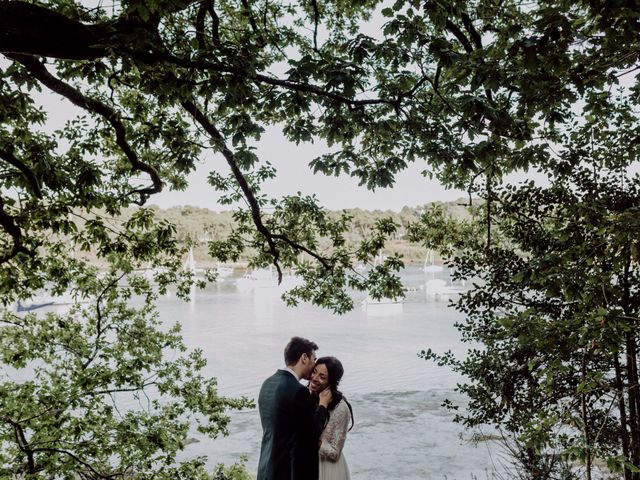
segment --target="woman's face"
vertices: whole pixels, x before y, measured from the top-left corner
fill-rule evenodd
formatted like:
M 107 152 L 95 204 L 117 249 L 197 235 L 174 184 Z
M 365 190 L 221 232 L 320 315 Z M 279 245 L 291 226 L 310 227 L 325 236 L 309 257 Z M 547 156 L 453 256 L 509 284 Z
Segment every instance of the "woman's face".
M 314 368 L 311 375 L 310 384 L 310 388 L 312 392 L 318 393 L 325 389 L 329 383 L 329 376 L 328 371 L 325 364 L 317 364 Z

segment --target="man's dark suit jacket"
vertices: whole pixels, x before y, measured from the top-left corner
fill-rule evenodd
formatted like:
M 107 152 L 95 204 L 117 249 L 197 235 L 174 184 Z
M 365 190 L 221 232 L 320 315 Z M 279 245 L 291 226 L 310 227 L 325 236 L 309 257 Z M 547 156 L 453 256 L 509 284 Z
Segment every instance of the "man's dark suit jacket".
M 318 442 L 328 414 L 324 407 L 317 407 L 308 390 L 289 371 L 278 370 L 275 374 L 265 380 L 260 390 L 258 402 L 263 434 L 257 480 L 318 480 Z

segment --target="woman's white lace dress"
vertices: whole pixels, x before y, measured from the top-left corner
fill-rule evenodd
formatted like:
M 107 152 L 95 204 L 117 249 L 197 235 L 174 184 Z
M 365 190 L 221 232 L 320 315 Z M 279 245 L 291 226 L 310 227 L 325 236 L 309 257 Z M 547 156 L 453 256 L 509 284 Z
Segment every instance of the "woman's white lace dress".
M 350 476 L 348 467 L 346 461 L 342 452 L 351 420 L 350 411 L 345 401 L 342 399 L 330 413 L 330 418 L 321 436 L 321 444 L 319 452 L 319 480 L 349 480 Z

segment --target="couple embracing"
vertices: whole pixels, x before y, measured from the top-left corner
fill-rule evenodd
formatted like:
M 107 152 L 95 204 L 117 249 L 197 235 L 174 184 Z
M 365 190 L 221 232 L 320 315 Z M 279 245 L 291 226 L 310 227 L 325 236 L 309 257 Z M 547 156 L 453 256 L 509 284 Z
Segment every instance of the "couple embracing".
M 293 337 L 285 348 L 284 357 L 286 367 L 265 380 L 261 388 L 258 401 L 263 433 L 257 480 L 350 480 L 349 471 L 342 452 L 349 424 L 354 425 L 351 407 L 337 387 L 344 372 L 341 362 L 333 356 L 316 359 L 317 344 L 301 337 Z M 308 386 L 302 385 L 301 380 L 309 380 Z

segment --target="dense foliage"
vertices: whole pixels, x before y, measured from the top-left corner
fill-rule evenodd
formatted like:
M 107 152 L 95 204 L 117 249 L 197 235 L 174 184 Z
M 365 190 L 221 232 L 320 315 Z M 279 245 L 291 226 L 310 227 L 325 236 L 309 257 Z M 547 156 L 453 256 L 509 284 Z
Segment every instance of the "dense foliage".
M 419 219 L 425 210 L 429 209 L 434 205 L 440 205 L 449 214 L 455 218 L 462 219 L 469 216 L 465 198 L 450 202 L 437 202 L 418 207 L 404 207 L 399 211 L 364 210 L 359 208 L 344 210 L 352 218 L 344 234 L 345 242 L 353 251 L 367 238 L 379 220 L 389 218 L 398 225 L 397 230 L 386 243 L 381 252 L 383 256 L 398 254 L 402 256 L 405 264 L 422 264 L 425 260 L 425 250 L 423 246 L 409 241 L 406 234 L 408 227 Z M 220 241 L 226 239 L 236 226 L 231 209 L 218 212 L 202 207 L 188 206 L 176 206 L 164 209 L 152 205 L 155 217 L 160 220 L 164 220 L 175 226 L 178 243 L 186 245 L 192 244 L 194 256 L 198 267 L 209 268 L 216 267 L 220 263 L 208 254 L 208 245 L 210 241 Z M 239 256 L 239 261 L 235 266 L 240 269 L 246 267 L 255 252 L 247 249 Z M 123 211 L 119 220 L 124 221 L 136 211 L 136 206 Z M 99 265 L 99 260 L 93 252 L 77 252 Z M 339 218 L 343 210 L 326 212 L 331 218 Z M 330 247 L 330 241 L 321 238 L 320 245 L 324 248 Z
M 531 182 L 494 189 L 492 196 L 494 203 L 492 244 L 486 245 L 485 222 L 459 224 L 443 215 L 427 215 L 421 227 L 448 233 L 433 241 L 449 254 L 457 275 L 474 280 L 474 288 L 462 297 L 456 306 L 467 318 L 459 327 L 465 341 L 483 346 L 470 349 L 466 359 L 456 359 L 451 355 L 425 351 L 423 356 L 452 366 L 470 380 L 458 388 L 470 398 L 469 410 L 457 418 L 469 426 L 489 424 L 501 427 L 512 439 L 511 446 L 520 462 L 522 478 L 591 478 L 593 471 L 624 472 L 624 478 L 637 478 L 640 462 L 640 398 L 638 394 L 638 326 L 640 315 L 640 270 L 638 263 L 640 224 L 640 176 L 629 172 L 630 163 L 636 162 L 640 151 L 633 141 L 640 133 L 637 108 L 612 101 L 606 108 L 607 115 L 589 115 L 568 130 L 544 167 L 552 181 L 544 188 Z M 585 469 L 571 465 L 578 459 Z
M 247 205 L 234 211 L 235 230 L 209 245 L 210 254 L 221 261 L 234 261 L 250 250 L 253 264 L 295 268 L 307 284 L 289 293 L 288 302 L 310 301 L 342 313 L 353 305 L 348 289 L 366 289 L 376 297 L 401 295 L 402 287 L 394 273 L 402 266 L 402 258 L 391 255 L 365 278 L 353 267 L 359 262 L 372 262 L 399 227 L 390 218 L 377 220 L 368 239 L 354 246 L 345 242 L 352 216 L 332 217 L 311 197 L 266 198 L 260 186 L 278 173 L 255 154 L 255 146 L 268 125 L 277 125 L 291 142 L 325 141 L 329 149 L 309 166 L 319 174 L 355 176 L 366 189 L 386 188 L 409 162 L 426 160 L 427 174 L 485 198 L 482 229 L 469 225 L 462 274 L 481 275 L 495 289 L 469 295 L 466 309 L 471 322 L 486 319 L 487 329 L 470 328 L 468 337 L 495 349 L 495 379 L 501 379 L 523 321 L 517 308 L 499 316 L 491 297 L 513 289 L 529 302 L 539 296 L 537 281 L 550 293 L 540 321 L 590 322 L 586 309 L 597 304 L 605 326 L 638 314 L 611 292 L 628 281 L 627 296 L 633 296 L 633 262 L 624 263 L 625 238 L 618 236 L 612 268 L 580 267 L 570 279 L 598 286 L 607 273 L 606 304 L 599 305 L 592 286 L 582 306 L 555 304 L 566 278 L 561 268 L 572 254 L 595 258 L 591 236 L 614 232 L 617 197 L 636 208 L 635 190 L 615 189 L 612 182 L 635 158 L 636 134 L 628 133 L 612 143 L 586 141 L 588 129 L 603 132 L 634 123 L 638 93 L 634 84 L 639 52 L 640 10 L 634 1 L 373 1 L 130 0 L 111 4 L 48 0 L 40 2 L 2 1 L 0 7 L 0 300 L 7 306 L 44 288 L 58 294 L 68 291 L 93 302 L 87 311 L 46 319 L 5 314 L 2 325 L 3 362 L 11 375 L 2 381 L 0 409 L 3 468 L 48 477 L 68 472 L 98 478 L 133 469 L 141 475 L 166 475 L 183 440 L 186 411 L 208 414 L 212 433 L 224 426 L 224 408 L 243 404 L 217 398 L 208 379 L 199 380 L 193 391 L 182 388 L 174 417 L 163 402 L 142 415 L 146 422 L 160 414 L 177 437 L 156 438 L 122 412 L 92 427 L 78 415 L 94 400 L 106 404 L 107 389 L 146 388 L 137 375 L 167 375 L 166 393 L 202 366 L 199 358 L 166 364 L 160 352 L 166 347 L 179 348 L 178 337 L 161 335 L 154 325 L 153 294 L 173 282 L 189 282 L 176 276 L 180 253 L 172 226 L 155 220 L 153 211 L 143 208 L 128 222 L 115 221 L 125 207 L 144 203 L 163 188 L 186 188 L 186 175 L 207 155 L 224 161 L 229 176 L 214 168 L 208 181 L 224 193 L 222 203 Z M 626 478 L 638 478 L 640 443 L 633 389 L 636 329 L 630 327 L 623 351 L 612 349 L 619 341 L 599 342 L 631 369 L 618 375 L 629 423 L 621 419 L 619 443 L 597 443 L 612 438 L 606 421 L 600 434 L 589 430 L 572 445 L 588 464 L 593 454 L 621 453 Z M 578 421 L 606 416 L 590 402 L 600 394 L 589 371 L 612 373 L 578 334 L 566 361 L 582 409 Z M 516 431 L 536 458 L 543 443 L 524 420 L 533 407 L 518 403 L 518 382 L 503 382 L 517 390 L 506 392 L 504 408 L 517 422 Z M 548 193 L 533 186 L 508 194 L 499 187 L 504 174 L 529 167 L 546 168 L 554 180 Z M 48 112 L 37 105 L 43 88 L 73 105 L 77 114 L 55 133 L 45 128 Z M 416 239 L 435 245 L 449 242 L 446 227 L 426 219 L 415 230 Z M 102 279 L 72 253 L 78 246 L 96 252 L 109 269 Z M 623 78 L 629 108 L 611 109 L 612 88 Z M 465 364 L 472 380 L 485 381 L 481 351 Z M 131 432 L 117 450 L 97 433 L 113 436 L 124 421 Z M 476 404 L 477 421 L 503 421 L 487 402 Z M 153 286 L 134 276 L 134 270 L 150 264 L 159 268 Z M 133 312 L 114 300 L 133 293 L 144 302 Z M 42 388 L 12 374 L 26 368 L 38 375 Z M 127 337 L 138 328 L 146 340 L 140 348 L 127 344 Z M 539 251 L 532 242 L 543 232 L 549 244 Z M 558 356 L 556 341 L 536 347 Z M 92 365 L 105 370 L 103 377 L 87 377 Z M 568 153 L 556 158 L 554 144 L 562 144 Z M 563 230 L 563 221 L 576 220 L 575 231 Z M 555 371 L 543 361 L 527 368 Z M 35 398 L 23 404 L 14 400 L 17 393 Z M 540 217 L 557 210 L 557 224 Z M 633 233 L 634 217 L 630 212 L 625 227 Z M 612 171 L 601 180 L 593 168 Z M 146 464 L 132 452 L 149 452 Z M 539 253 L 556 251 L 547 264 Z M 54 436 L 51 420 L 62 421 Z

